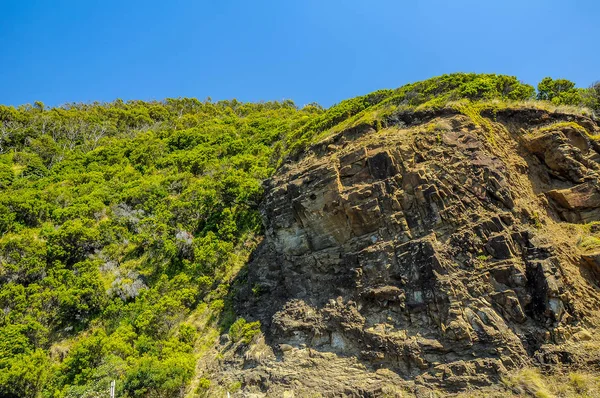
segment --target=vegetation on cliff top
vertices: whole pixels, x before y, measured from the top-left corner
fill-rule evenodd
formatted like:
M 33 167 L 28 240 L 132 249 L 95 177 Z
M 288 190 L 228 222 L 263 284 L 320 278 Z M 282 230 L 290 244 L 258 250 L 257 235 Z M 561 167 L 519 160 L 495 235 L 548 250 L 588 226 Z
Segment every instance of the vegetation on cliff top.
M 454 100 L 534 100 L 537 91 L 513 77 L 497 75 L 451 74 L 404 86 L 395 90 L 383 90 L 342 102 L 326 110 L 313 103 L 300 109 L 290 101 L 258 103 L 200 101 L 186 98 L 152 102 L 139 101 L 67 105 L 48 109 L 40 102 L 15 108 L 0 105 L 0 324 L 0 395 L 10 397 L 90 397 L 105 393 L 109 381 L 116 378 L 119 397 L 182 396 L 194 374 L 197 356 L 207 343 L 194 319 L 208 307 L 213 325 L 220 316 L 220 332 L 230 331 L 234 340 L 249 342 L 259 326 L 237 319 L 229 312 L 226 298 L 232 274 L 254 248 L 262 227 L 257 208 L 262 196 L 262 181 L 271 175 L 283 157 L 301 150 L 332 129 L 371 114 L 376 119 L 386 112 L 423 106 L 437 107 Z M 600 85 L 581 90 L 565 80 L 544 79 L 538 87 L 537 100 L 600 109 Z

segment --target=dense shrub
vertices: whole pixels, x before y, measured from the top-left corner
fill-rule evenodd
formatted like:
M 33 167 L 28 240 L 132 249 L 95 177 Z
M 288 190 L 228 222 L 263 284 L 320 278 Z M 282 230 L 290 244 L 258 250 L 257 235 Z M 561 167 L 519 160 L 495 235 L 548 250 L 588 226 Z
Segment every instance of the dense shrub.
M 255 335 L 257 335 L 260 331 L 260 322 L 257 321 L 249 323 L 243 318 L 239 318 L 230 326 L 229 331 L 229 335 L 233 342 L 237 342 L 241 341 L 245 344 L 249 344 Z
M 538 85 L 537 99 L 540 100 L 550 101 L 557 105 L 571 105 L 580 106 L 585 104 L 584 98 L 585 90 L 575 88 L 575 83 L 565 79 L 553 79 L 549 77 L 545 77 Z
M 112 378 L 119 378 L 119 396 L 178 396 L 192 376 L 194 365 L 192 346 L 198 336 L 194 328 L 182 321 L 210 294 L 215 295 L 212 286 L 223 286 L 211 300 L 217 300 L 227 292 L 227 281 L 222 280 L 238 257 L 252 249 L 246 240 L 262 228 L 256 207 L 262 195 L 261 181 L 272 174 L 277 155 L 274 144 L 288 131 L 306 123 L 324 111 L 315 105 L 299 111 L 291 101 L 250 104 L 235 101 L 203 102 L 193 99 L 169 99 L 162 102 L 120 101 L 104 104 L 73 104 L 47 109 L 42 103 L 17 108 L 0 106 L 0 310 L 0 396 L 33 397 L 42 394 L 59 397 L 99 396 Z M 57 344 L 67 354 L 49 356 L 50 345 Z

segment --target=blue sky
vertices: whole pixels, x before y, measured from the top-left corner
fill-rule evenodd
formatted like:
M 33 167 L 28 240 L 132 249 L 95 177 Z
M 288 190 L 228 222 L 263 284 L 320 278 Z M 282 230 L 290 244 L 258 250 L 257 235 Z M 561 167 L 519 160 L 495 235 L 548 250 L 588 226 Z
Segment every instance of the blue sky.
M 0 104 L 16 105 L 40 100 L 50 106 L 69 102 L 110 101 L 117 98 L 150 100 L 181 96 L 249 101 L 293 99 L 298 106 L 315 101 L 325 106 L 382 88 L 392 88 L 441 74 L 460 71 L 510 74 L 534 85 L 545 76 L 569 78 L 582 87 L 600 79 L 600 54 L 598 50 L 600 2 L 593 0 L 513 0 L 493 1 L 471 0 L 368 0 L 301 0 L 256 1 L 226 0 L 217 1 L 185 0 L 1 0 L 0 7 Z

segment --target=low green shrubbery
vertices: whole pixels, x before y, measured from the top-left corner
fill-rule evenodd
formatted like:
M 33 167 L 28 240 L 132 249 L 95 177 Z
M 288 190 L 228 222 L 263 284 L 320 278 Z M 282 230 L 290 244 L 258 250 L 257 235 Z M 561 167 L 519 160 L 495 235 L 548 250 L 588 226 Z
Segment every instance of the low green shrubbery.
M 442 106 L 451 101 L 466 99 L 474 101 L 496 99 L 494 98 L 519 101 L 535 98 L 535 91 L 534 87 L 520 82 L 516 77 L 492 74 L 457 73 L 444 75 L 423 81 L 405 85 L 395 90 L 380 90 L 367 95 L 343 101 L 333 106 L 304 125 L 289 134 L 285 141 L 287 155 L 299 153 L 305 148 L 323 135 L 322 133 L 340 124 L 346 126 L 352 125 L 352 121 L 363 120 L 374 123 L 378 119 L 366 116 L 376 111 L 379 118 L 384 117 L 389 109 L 393 109 L 398 107 L 413 108 L 426 104 L 431 107 Z
M 287 131 L 300 127 L 324 111 L 313 104 L 302 110 L 289 101 L 251 104 L 236 101 L 202 102 L 192 99 L 170 99 L 162 102 L 118 101 L 106 104 L 71 104 L 49 109 L 40 104 L 15 108 L 0 105 L 0 308 L 0 395 L 17 397 L 50 396 L 90 396 L 106 390 L 109 380 L 116 379 L 119 396 L 175 396 L 187 386 L 195 367 L 194 347 L 200 331 L 186 320 L 200 303 L 206 300 L 217 318 L 228 290 L 228 273 L 254 247 L 250 238 L 262 229 L 257 209 L 262 193 L 262 181 L 273 173 L 278 156 L 275 145 Z M 241 327 L 241 340 L 253 334 L 254 323 Z
M 245 344 L 249 344 L 252 340 L 254 336 L 260 333 L 260 322 L 257 321 L 249 323 L 243 318 L 239 318 L 230 326 L 229 331 L 229 335 L 233 342 L 237 342 L 241 341 Z

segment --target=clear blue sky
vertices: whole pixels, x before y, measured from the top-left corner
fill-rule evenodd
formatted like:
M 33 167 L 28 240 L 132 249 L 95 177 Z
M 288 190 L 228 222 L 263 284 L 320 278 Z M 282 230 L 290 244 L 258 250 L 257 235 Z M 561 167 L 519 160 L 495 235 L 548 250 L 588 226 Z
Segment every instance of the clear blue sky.
M 545 76 L 569 78 L 582 87 L 600 79 L 600 3 L 596 0 L 412 0 L 281 0 L 263 1 L 220 0 L 0 0 L 0 104 L 16 105 L 40 100 L 50 106 L 75 101 L 110 101 L 116 98 L 148 100 L 182 96 L 250 101 L 292 99 L 299 105 L 315 101 L 327 106 L 346 98 L 451 72 L 488 72 L 515 75 L 527 83 L 535 84 Z

